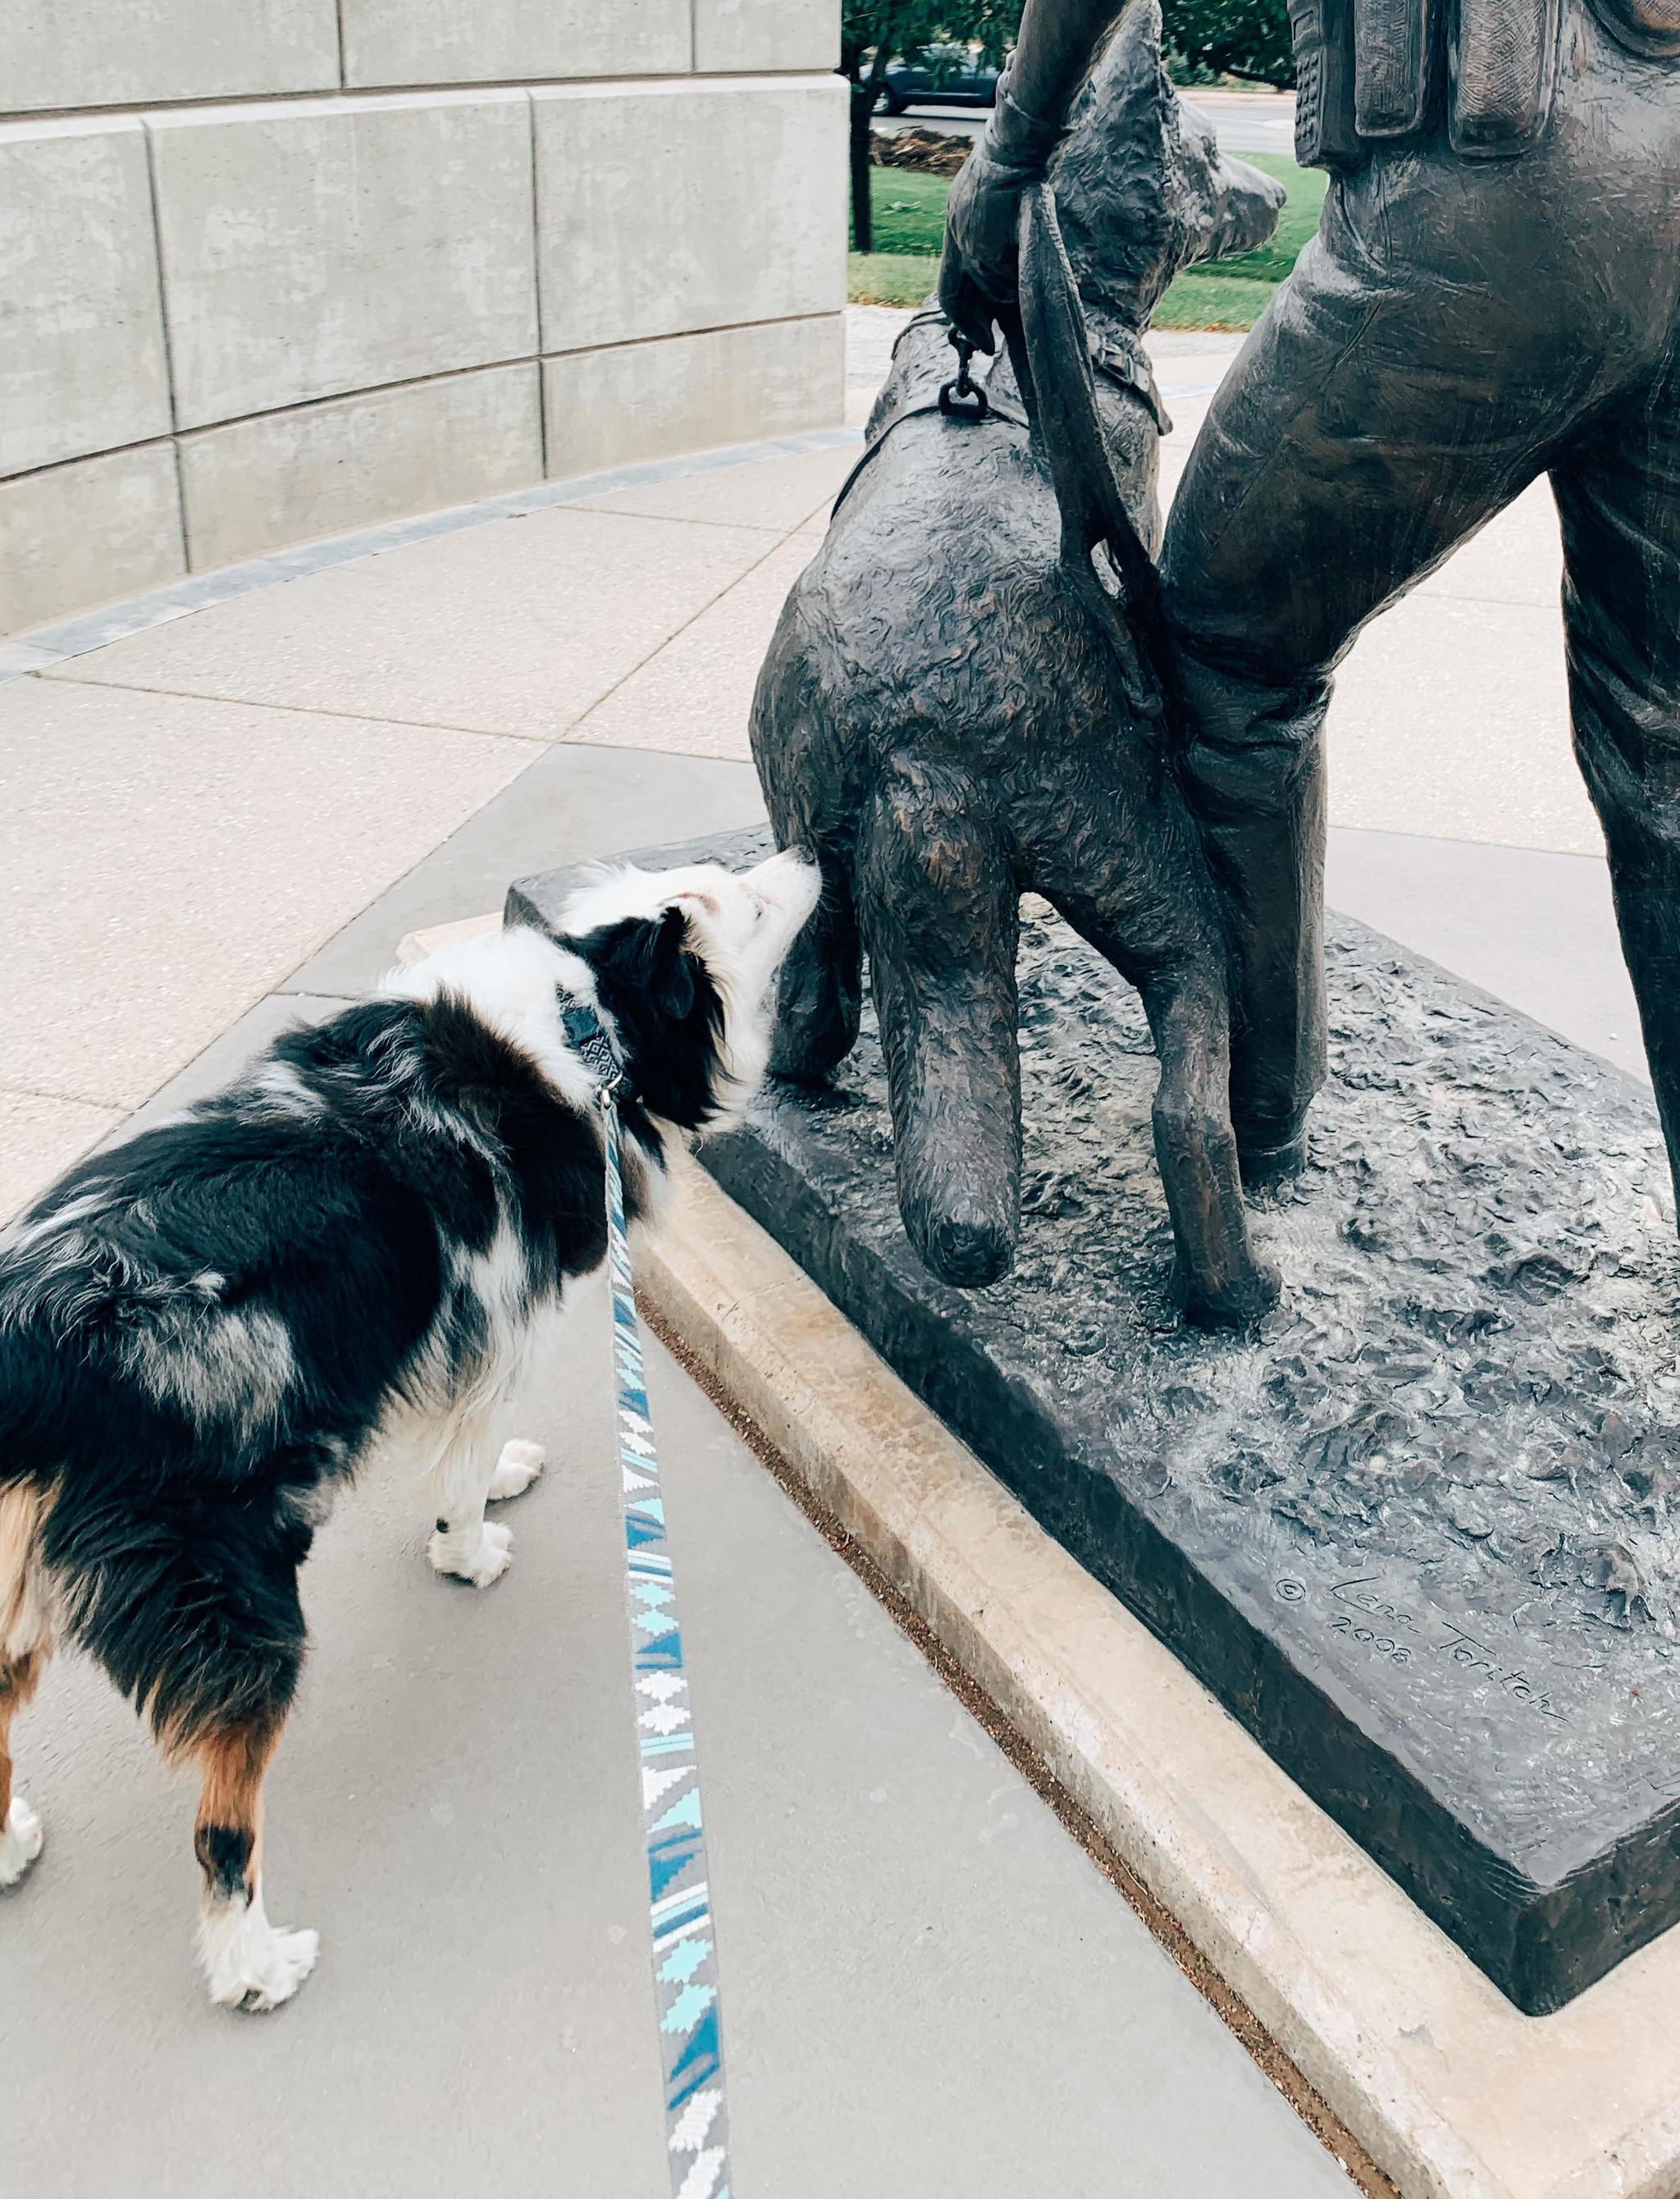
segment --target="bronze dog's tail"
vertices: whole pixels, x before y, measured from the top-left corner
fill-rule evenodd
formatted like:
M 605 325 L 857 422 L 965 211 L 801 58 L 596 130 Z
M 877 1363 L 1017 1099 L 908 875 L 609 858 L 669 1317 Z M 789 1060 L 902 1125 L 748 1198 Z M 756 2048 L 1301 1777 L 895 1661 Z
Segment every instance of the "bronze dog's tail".
M 1025 364 L 1033 433 L 1049 469 L 1062 522 L 1062 557 L 1074 586 L 1114 639 L 1129 674 L 1136 666 L 1138 641 L 1152 679 L 1143 681 L 1144 689 L 1165 690 L 1170 666 L 1156 568 L 1121 494 L 1098 411 L 1084 312 L 1049 184 L 1039 183 L 1024 193 L 1019 233 L 1019 287 L 1022 342 L 1016 356 L 1017 379 Z M 1125 601 L 1118 604 L 1097 580 L 1090 559 L 1098 544 L 1107 546 L 1120 581 Z M 1163 696 L 1157 691 L 1142 703 L 1153 716 L 1162 708 Z

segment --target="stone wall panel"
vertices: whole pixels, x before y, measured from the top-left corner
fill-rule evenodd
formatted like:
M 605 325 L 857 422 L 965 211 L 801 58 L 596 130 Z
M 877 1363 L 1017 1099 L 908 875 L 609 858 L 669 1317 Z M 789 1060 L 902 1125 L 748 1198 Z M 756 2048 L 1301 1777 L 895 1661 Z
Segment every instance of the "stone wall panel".
M 690 0 L 343 0 L 346 82 L 355 87 L 683 73 L 690 68 Z M 790 0 L 752 0 L 755 9 L 772 15 Z M 811 0 L 792 0 L 796 13 Z
M 843 331 L 838 314 L 753 327 L 737 328 L 544 359 L 549 474 L 558 478 L 681 452 L 834 424 L 843 405 Z
M 171 424 L 169 388 L 143 133 L 135 122 L 114 120 L 0 125 L 0 477 L 168 433 Z
M 193 563 L 199 569 L 234 562 L 303 540 L 493 496 L 541 480 L 543 466 L 538 365 L 527 362 L 368 393 L 201 430 L 181 439 L 183 493 Z
M 837 76 L 779 80 L 723 79 L 644 86 L 561 88 L 534 93 L 540 292 L 544 352 L 836 311 L 845 300 L 843 202 L 846 86 Z
M 0 112 L 15 113 L 332 90 L 340 84 L 335 0 L 5 0 L 0 9 Z
M 159 217 L 179 427 L 189 429 L 364 388 L 527 356 L 536 349 L 529 111 L 521 91 L 279 103 L 268 108 L 209 110 L 152 120 Z

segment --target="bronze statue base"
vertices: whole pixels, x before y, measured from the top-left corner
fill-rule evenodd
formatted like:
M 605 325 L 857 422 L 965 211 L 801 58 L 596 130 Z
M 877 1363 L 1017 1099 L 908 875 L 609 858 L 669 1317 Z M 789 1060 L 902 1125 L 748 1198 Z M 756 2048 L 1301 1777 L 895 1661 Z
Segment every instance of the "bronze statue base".
M 1160 1635 L 1267 1749 L 1523 2010 L 1552 2011 L 1680 1916 L 1680 1675 L 1675 1632 L 1680 1503 L 1680 1263 L 1663 1141 L 1649 1096 L 1619 1073 L 1362 926 L 1330 920 L 1331 1078 L 1312 1115 L 1305 1171 L 1258 1196 L 1253 1235 L 1285 1276 L 1282 1304 L 1247 1336 L 1188 1328 L 1175 1309 L 1171 1235 L 1150 1135 L 1156 1065 L 1136 995 L 1056 918 L 1028 904 L 1020 964 L 1025 1157 L 1021 1252 L 1005 1281 L 970 1293 L 937 1282 L 912 1251 L 897 1214 L 883 1067 L 872 1022 L 826 1092 L 774 1089 L 746 1129 L 704 1149 L 705 1163 L 1039 1519 Z M 566 890 L 562 872 L 515 886 L 509 913 L 541 921 Z M 751 859 L 764 836 L 732 835 L 704 850 L 734 864 Z

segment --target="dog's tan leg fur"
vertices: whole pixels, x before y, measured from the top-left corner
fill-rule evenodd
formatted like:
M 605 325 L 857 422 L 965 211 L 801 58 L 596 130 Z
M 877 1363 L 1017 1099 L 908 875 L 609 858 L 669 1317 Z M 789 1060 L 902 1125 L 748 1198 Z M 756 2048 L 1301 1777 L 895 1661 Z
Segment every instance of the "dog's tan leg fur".
M 7 1822 L 12 1799 L 13 1760 L 9 1749 L 10 1726 L 15 1714 L 26 1705 L 35 1691 L 46 1660 L 46 1653 L 43 1651 L 0 1663 L 0 1828 Z
M 249 1900 L 253 1897 L 260 1870 L 263 1805 L 262 1782 L 280 1737 L 280 1727 L 241 1725 L 221 1729 L 195 1746 L 190 1752 L 201 1768 L 201 1787 L 195 1831 L 195 1851 L 205 1880 L 206 1898 Z
M 34 1488 L 14 1487 L 0 1492 L 0 1888 L 17 1882 L 40 1851 L 41 1835 L 38 1821 L 20 1796 L 14 1797 L 10 1733 L 14 1717 L 32 1697 L 51 1650 L 52 1630 L 49 1602 L 38 1555 L 38 1535 L 46 1502 Z
M 265 1919 L 260 1872 L 263 1824 L 263 1780 L 280 1737 L 282 1720 L 231 1724 L 193 1742 L 184 1753 L 198 1762 L 202 1782 L 195 1832 L 195 1850 L 203 1876 L 199 1945 L 212 1997 L 220 2005 L 259 2011 L 271 2010 L 293 1996 L 312 1969 L 319 1945 L 316 1933 L 276 1930 Z

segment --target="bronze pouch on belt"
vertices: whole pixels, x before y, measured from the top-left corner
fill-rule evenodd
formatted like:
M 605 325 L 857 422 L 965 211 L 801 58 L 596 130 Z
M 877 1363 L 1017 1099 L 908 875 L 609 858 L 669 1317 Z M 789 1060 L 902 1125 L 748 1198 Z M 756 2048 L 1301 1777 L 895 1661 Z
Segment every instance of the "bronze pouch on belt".
M 1406 137 L 1429 128 L 1443 113 L 1450 146 L 1465 157 L 1507 157 L 1520 153 L 1544 131 L 1555 85 L 1562 0 L 1289 0 L 1297 67 L 1296 156 L 1303 164 L 1346 167 L 1364 159 L 1374 143 Z M 1591 0 L 1596 12 L 1611 34 L 1632 51 L 1655 59 L 1680 55 L 1680 0 Z M 1439 35 L 1439 10 L 1448 9 L 1445 39 Z M 1438 85 L 1445 51 L 1445 87 Z

